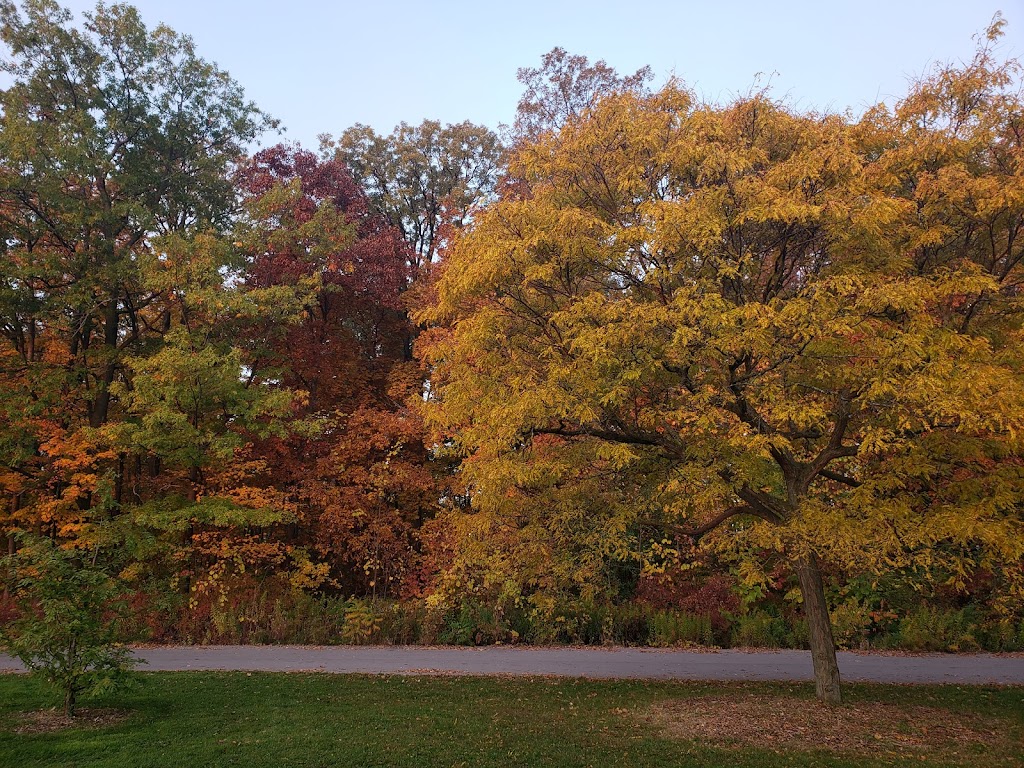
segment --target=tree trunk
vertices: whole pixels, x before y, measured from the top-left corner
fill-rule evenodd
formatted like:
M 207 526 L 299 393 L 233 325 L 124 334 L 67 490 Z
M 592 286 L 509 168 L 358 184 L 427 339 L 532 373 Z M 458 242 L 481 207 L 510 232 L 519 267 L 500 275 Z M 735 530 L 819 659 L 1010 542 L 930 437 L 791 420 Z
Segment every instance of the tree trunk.
M 16 553 L 16 541 L 13 533 L 7 535 L 7 545 L 8 567 L 7 578 L 4 585 L 3 600 L 8 601 L 11 597 L 10 587 L 14 583 L 16 574 L 15 571 L 14 557 Z
M 124 481 L 126 469 L 126 452 L 120 452 L 118 456 L 117 468 L 114 480 L 115 480 L 114 500 L 115 504 L 115 514 L 119 513 L 121 507 L 123 495 Z
M 65 690 L 64 709 L 64 713 L 65 717 L 71 718 L 75 717 L 76 711 L 76 692 L 74 687 L 70 687 Z
M 74 677 L 70 677 L 65 683 L 64 716 L 71 718 L 75 716 L 77 685 L 77 681 Z M 67 658 L 68 671 L 74 670 L 77 665 L 77 635 L 72 634 L 69 643 Z
M 836 705 L 841 703 L 840 677 L 835 648 L 820 569 L 817 560 L 813 554 L 808 554 L 797 561 L 795 565 L 800 584 L 805 616 L 809 630 L 809 639 L 813 665 L 817 698 L 825 704 Z
M 111 399 L 110 388 L 115 378 L 119 320 L 118 307 L 119 292 L 115 289 L 111 292 L 104 322 L 104 336 L 105 354 L 110 357 L 105 363 L 98 387 L 98 391 L 90 412 L 90 427 L 98 428 L 107 423 Z

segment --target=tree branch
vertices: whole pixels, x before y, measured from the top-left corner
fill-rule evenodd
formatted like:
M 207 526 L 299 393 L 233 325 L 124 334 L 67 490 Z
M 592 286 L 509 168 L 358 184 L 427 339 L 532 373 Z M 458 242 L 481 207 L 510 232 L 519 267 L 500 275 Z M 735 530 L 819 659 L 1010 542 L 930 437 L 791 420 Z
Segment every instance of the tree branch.
M 739 515 L 748 515 L 764 518 L 746 503 L 728 508 L 709 521 L 693 529 L 689 529 L 682 526 L 645 519 L 640 520 L 641 524 L 662 528 L 680 536 L 685 536 L 696 541 L 728 520 Z
M 820 469 L 817 474 L 827 479 L 847 485 L 851 487 L 859 487 L 863 484 L 854 478 L 828 469 Z
M 778 524 L 782 523 L 787 517 L 785 509 L 780 509 L 775 501 L 766 494 L 754 490 L 747 485 L 736 490 L 736 494 L 754 510 L 754 514 L 770 522 Z
M 749 506 L 745 504 L 733 506 L 727 509 L 711 520 L 694 529 L 688 530 L 680 528 L 680 532 L 695 540 L 699 540 L 703 536 L 716 528 L 728 520 L 739 515 L 746 514 L 761 517 Z
M 557 427 L 534 428 L 530 431 L 534 434 L 550 434 L 568 438 L 577 437 L 592 437 L 617 443 L 658 447 L 665 447 L 663 443 L 652 437 L 641 434 L 632 434 L 599 428 L 585 427 L 571 428 L 561 424 Z

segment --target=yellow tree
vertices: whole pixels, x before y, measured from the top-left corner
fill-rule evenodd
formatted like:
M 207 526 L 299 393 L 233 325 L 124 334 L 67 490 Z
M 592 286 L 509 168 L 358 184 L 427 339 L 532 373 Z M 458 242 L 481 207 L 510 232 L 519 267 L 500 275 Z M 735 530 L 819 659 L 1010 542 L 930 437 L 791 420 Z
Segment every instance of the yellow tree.
M 1016 259 L 1021 252 L 1006 228 L 1024 214 L 1024 205 L 1007 190 L 1020 186 L 1016 124 L 1022 109 L 1007 102 L 1009 81 L 982 60 L 987 79 L 969 70 L 937 73 L 892 114 L 879 110 L 857 125 L 837 115 L 796 114 L 759 93 L 721 108 L 697 104 L 675 83 L 650 96 L 628 90 L 607 94 L 579 116 L 521 146 L 501 196 L 456 244 L 423 319 L 437 326 L 421 343 L 433 376 L 429 418 L 468 457 L 462 469 L 483 520 L 508 515 L 517 491 L 571 486 L 581 460 L 613 471 L 603 494 L 620 499 L 624 513 L 712 543 L 737 542 L 782 553 L 799 578 L 819 699 L 839 703 L 840 681 L 821 575 L 821 558 L 878 568 L 947 557 L 961 572 L 992 562 L 1020 563 L 1022 534 L 1019 430 L 1024 422 L 1018 294 L 983 259 L 986 235 Z M 919 103 L 933 88 L 957 88 L 970 78 L 991 96 L 975 104 L 977 129 L 968 140 L 916 116 L 939 108 Z M 927 177 L 922 158 L 963 140 L 975 144 L 947 151 L 971 156 L 935 200 L 916 195 L 909 180 Z M 966 173 L 997 234 L 982 235 L 958 194 Z M 945 256 L 922 267 L 914 256 L 940 245 Z M 972 474 L 970 484 L 956 483 L 957 468 Z M 977 470 L 997 466 L 998 479 Z

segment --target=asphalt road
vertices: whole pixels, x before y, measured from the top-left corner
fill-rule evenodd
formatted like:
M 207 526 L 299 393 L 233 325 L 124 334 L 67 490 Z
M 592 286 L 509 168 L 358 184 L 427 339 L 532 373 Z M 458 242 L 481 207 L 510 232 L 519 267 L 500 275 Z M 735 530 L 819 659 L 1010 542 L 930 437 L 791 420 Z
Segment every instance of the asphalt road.
M 529 648 L 525 647 L 439 648 L 409 646 L 364 647 L 252 646 L 143 647 L 135 650 L 142 671 L 218 670 L 394 674 L 545 675 L 568 677 L 729 681 L 811 681 L 812 666 L 809 652 L 792 650 L 772 651 L 695 651 L 625 648 Z M 952 655 L 940 654 L 896 656 L 839 652 L 839 665 L 844 681 L 899 683 L 1024 684 L 1024 655 Z M 0 653 L 0 670 L 22 670 L 17 661 Z

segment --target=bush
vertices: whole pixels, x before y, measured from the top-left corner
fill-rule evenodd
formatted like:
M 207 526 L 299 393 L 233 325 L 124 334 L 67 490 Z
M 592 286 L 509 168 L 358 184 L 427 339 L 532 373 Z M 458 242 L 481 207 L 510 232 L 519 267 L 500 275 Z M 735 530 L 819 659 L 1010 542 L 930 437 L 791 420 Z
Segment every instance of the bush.
M 610 631 L 603 633 L 598 638 L 597 642 L 611 643 L 623 645 L 648 645 L 650 636 L 650 616 L 653 612 L 649 606 L 633 603 L 624 603 L 612 607 L 610 612 L 611 616 L 609 623 Z
M 666 647 L 682 645 L 714 646 L 715 642 L 714 631 L 711 618 L 707 615 L 700 615 L 683 612 L 659 611 L 649 617 L 649 644 L 653 646 Z
M 740 609 L 740 602 L 736 590 L 736 578 L 729 574 L 710 572 L 706 569 L 695 570 L 661 574 L 643 579 L 638 590 L 639 602 L 647 604 L 656 609 L 680 611 L 686 614 L 709 617 L 717 639 L 728 640 L 732 618 Z
M 473 600 L 469 600 L 444 614 L 436 638 L 441 644 L 466 645 L 485 645 L 489 644 L 515 642 L 520 639 L 520 633 L 512 628 L 503 611 L 498 608 Z
M 344 615 L 344 622 L 341 633 L 342 640 L 347 644 L 361 645 L 371 643 L 379 632 L 381 627 L 382 621 L 373 604 L 368 601 L 364 601 L 353 598 L 346 609 Z
M 20 616 L 2 630 L 2 638 L 10 650 L 32 671 L 63 693 L 65 716 L 74 717 L 79 697 L 96 694 L 126 682 L 130 667 L 135 663 L 128 649 L 117 642 L 118 621 L 125 613 L 125 595 L 116 580 L 90 560 L 83 560 L 80 552 L 60 549 L 47 539 L 25 539 L 25 545 L 7 562 L 15 577 L 16 596 L 20 609 Z
M 792 643 L 792 635 L 785 621 L 764 611 L 756 610 L 735 617 L 732 634 L 733 645 L 739 647 L 749 647 L 770 648 L 789 647 Z
M 834 640 L 838 648 L 867 648 L 874 621 L 870 608 L 855 598 L 849 598 L 831 608 L 830 616 Z
M 973 609 L 969 607 L 955 611 L 923 606 L 900 620 L 896 638 L 898 647 L 904 650 L 917 651 L 949 651 L 960 652 L 981 650 L 977 637 L 977 629 Z
M 381 619 L 380 636 L 383 642 L 394 644 L 407 645 L 429 641 L 425 628 L 428 622 L 426 609 L 422 602 L 416 601 L 411 601 L 403 603 L 393 603 L 381 612 Z
M 1012 619 L 1004 617 L 990 622 L 980 628 L 979 633 L 979 641 L 986 650 L 997 652 L 1011 652 L 1024 650 L 1024 621 L 1016 622 Z
M 809 649 L 810 639 L 810 632 L 809 625 L 806 619 L 802 617 L 795 617 L 790 620 L 791 640 L 790 647 L 798 649 Z
M 262 582 L 254 582 L 231 589 L 216 599 L 210 599 L 206 596 L 191 601 L 179 600 L 174 609 L 167 611 L 166 626 L 157 628 L 148 635 L 161 640 L 178 640 L 188 643 L 257 644 L 290 643 L 322 645 L 342 643 L 346 612 L 352 605 L 343 597 L 311 594 L 291 587 L 285 579 L 270 578 Z M 133 637 L 146 640 L 146 634 L 137 630 Z

